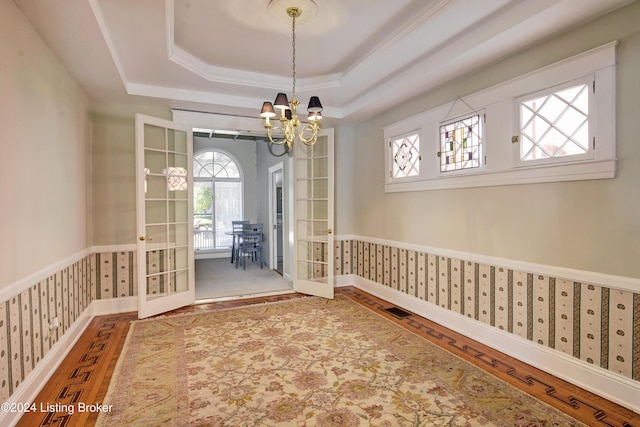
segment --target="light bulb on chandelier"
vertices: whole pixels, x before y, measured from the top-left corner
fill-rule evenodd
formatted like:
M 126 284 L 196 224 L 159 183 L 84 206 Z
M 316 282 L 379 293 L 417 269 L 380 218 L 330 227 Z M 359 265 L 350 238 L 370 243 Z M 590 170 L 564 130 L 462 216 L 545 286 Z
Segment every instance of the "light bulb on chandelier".
M 286 9 L 287 14 L 292 18 L 292 69 L 293 83 L 292 98 L 290 102 L 285 93 L 278 93 L 274 103 L 264 101 L 260 115 L 264 120 L 264 124 L 270 143 L 285 146 L 285 152 L 290 152 L 296 139 L 307 145 L 315 144 L 320 129 L 321 113 L 323 109 L 320 99 L 316 96 L 311 97 L 307 108 L 308 114 L 308 123 L 300 122 L 297 109 L 300 104 L 296 97 L 296 19 L 302 15 L 302 8 L 295 6 L 291 6 Z M 280 126 L 274 126 L 270 119 L 276 118 L 276 108 L 280 113 L 280 117 L 276 119 Z M 274 133 L 280 133 L 280 139 Z

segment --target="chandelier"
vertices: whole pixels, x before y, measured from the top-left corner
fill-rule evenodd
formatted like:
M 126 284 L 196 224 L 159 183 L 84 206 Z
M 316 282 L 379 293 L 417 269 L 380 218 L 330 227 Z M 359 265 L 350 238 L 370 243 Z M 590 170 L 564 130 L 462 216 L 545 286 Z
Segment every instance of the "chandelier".
M 323 109 L 318 96 L 311 96 L 307 109 L 309 114 L 307 119 L 308 123 L 301 122 L 298 116 L 297 108 L 301 104 L 296 97 L 296 19 L 300 17 L 302 13 L 301 8 L 294 6 L 286 8 L 287 13 L 292 19 L 292 71 L 293 83 L 292 98 L 290 102 L 285 93 L 278 93 L 274 103 L 264 101 L 260 115 L 264 120 L 264 124 L 269 139 L 272 144 L 283 145 L 286 153 L 290 152 L 296 139 L 307 145 L 315 144 L 320 129 L 321 113 Z M 280 117 L 276 119 L 279 123 L 278 127 L 273 125 L 270 119 L 276 117 L 275 109 L 280 110 Z

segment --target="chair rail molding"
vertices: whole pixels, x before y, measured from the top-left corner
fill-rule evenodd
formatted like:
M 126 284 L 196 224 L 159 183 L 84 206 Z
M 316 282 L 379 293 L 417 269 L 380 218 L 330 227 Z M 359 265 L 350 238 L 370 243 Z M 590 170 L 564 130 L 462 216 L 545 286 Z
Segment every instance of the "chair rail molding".
M 338 235 L 335 240 L 350 240 L 389 246 L 451 258 L 460 259 L 465 261 L 491 265 L 525 272 L 550 276 L 557 278 L 599 285 L 609 288 L 630 292 L 640 293 L 640 278 L 615 275 L 591 271 L 581 270 L 558 266 L 533 263 L 525 261 L 503 258 L 461 251 L 414 244 L 403 242 L 356 235 Z
M 29 275 L 0 289 L 0 302 L 6 301 L 18 295 L 32 286 L 37 283 L 56 273 L 74 263 L 79 261 L 92 254 L 91 250 L 88 248 L 80 251 L 66 258 L 56 262 L 48 266 L 36 271 Z

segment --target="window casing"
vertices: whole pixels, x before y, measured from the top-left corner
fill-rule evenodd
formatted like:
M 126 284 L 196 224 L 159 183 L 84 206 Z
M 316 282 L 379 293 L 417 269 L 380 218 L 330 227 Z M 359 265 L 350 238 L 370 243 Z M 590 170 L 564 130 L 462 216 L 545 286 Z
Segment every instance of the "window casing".
M 551 182 L 616 178 L 616 141 L 615 98 L 616 50 L 617 40 L 609 43 L 464 97 L 465 102 L 445 104 L 387 126 L 383 129 L 387 153 L 386 162 L 387 169 L 385 191 L 390 192 L 431 190 Z M 462 118 L 472 116 L 476 110 L 482 112 L 481 164 L 477 167 L 441 172 L 443 151 L 440 127 L 451 122 L 441 122 L 447 116 Z M 417 133 L 419 138 L 421 159 L 417 175 L 409 177 L 399 177 L 393 173 L 393 153 L 391 141 L 402 135 Z M 536 142 L 547 145 L 545 154 L 541 156 L 542 148 L 533 157 L 531 141 L 522 142 L 524 132 L 531 138 L 531 118 L 545 100 L 557 104 L 552 110 L 553 114 L 536 117 Z M 552 133 L 561 134 L 563 138 L 558 146 L 540 137 L 542 128 L 546 130 L 548 122 L 557 123 L 561 130 L 553 129 Z M 530 111 L 528 116 L 520 110 L 522 104 L 526 104 Z M 563 117 L 574 117 L 560 126 Z
M 594 155 L 593 138 L 593 124 L 595 120 L 593 112 L 594 92 L 594 79 L 592 75 L 568 83 L 518 98 L 516 102 L 518 110 L 518 125 L 519 133 L 518 137 L 519 151 L 518 166 L 528 166 L 536 164 L 548 164 L 593 159 Z

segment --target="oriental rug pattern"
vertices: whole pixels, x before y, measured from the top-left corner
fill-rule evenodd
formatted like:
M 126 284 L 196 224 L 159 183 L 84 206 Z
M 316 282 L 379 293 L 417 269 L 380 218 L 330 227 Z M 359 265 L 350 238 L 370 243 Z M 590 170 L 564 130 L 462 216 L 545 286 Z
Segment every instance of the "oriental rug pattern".
M 535 399 L 450 353 L 338 294 L 335 300 L 307 298 L 198 314 L 179 315 L 134 322 L 104 403 L 114 405 L 111 412 L 99 415 L 98 426 L 150 426 L 154 425 L 203 426 L 475 426 L 579 426 L 583 424 Z

